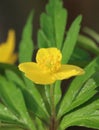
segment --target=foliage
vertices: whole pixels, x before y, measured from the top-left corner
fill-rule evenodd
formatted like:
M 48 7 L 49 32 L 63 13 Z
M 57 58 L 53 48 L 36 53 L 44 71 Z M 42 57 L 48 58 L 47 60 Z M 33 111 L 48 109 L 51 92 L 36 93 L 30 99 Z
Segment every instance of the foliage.
M 42 13 L 40 19 L 40 28 L 37 35 L 38 44 L 38 48 L 56 47 L 61 50 L 63 57 L 62 63 L 66 63 L 78 65 L 85 69 L 85 74 L 65 81 L 67 85 L 64 85 L 62 81 L 57 81 L 54 85 L 53 93 L 53 97 L 51 97 L 50 92 L 50 85 L 38 85 L 34 83 L 25 77 L 18 69 L 15 65 L 11 65 L 2 63 L 0 63 L 0 100 L 1 98 L 0 107 L 0 130 L 7 130 L 11 129 L 18 130 L 48 130 L 51 124 L 52 108 L 52 98 L 54 102 L 55 116 L 55 123 L 57 124 L 53 130 L 64 130 L 71 126 L 82 126 L 95 129 L 99 129 L 99 95 L 98 97 L 99 89 L 99 48 L 93 40 L 87 36 L 79 34 L 82 17 L 80 14 L 77 18 L 73 21 L 68 30 L 66 29 L 67 19 L 67 10 L 63 8 L 63 4 L 62 0 L 50 0 L 46 7 L 46 12 Z M 22 38 L 19 47 L 19 63 L 26 62 L 31 62 L 34 53 L 36 48 L 33 43 L 32 36 L 32 22 L 34 14 L 32 10 L 23 29 Z M 88 34 L 92 36 L 90 30 L 85 30 Z M 63 89 L 63 84 L 65 89 Z

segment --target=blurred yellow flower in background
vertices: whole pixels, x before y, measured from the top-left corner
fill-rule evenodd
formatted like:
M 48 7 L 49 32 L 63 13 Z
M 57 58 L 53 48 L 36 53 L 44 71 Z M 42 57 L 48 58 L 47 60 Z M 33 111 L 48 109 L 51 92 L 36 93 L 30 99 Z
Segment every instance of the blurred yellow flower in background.
M 60 80 L 67 79 L 73 76 L 80 75 L 84 73 L 84 70 L 79 67 L 72 65 L 67 65 L 67 64 L 65 65 L 61 64 L 62 55 L 60 51 L 56 48 L 42 48 L 38 50 L 36 57 L 36 63 L 34 62 L 30 62 L 22 63 L 19 65 L 19 69 L 23 72 L 25 73 L 26 77 L 27 77 L 33 81 L 34 82 L 38 84 L 51 84 L 55 82 L 56 80 Z
M 17 59 L 17 55 L 18 54 L 14 53 L 15 45 L 15 31 L 13 30 L 9 30 L 6 42 L 0 43 L 0 62 L 3 63 L 10 63 L 11 64 L 15 63 L 15 62 Z

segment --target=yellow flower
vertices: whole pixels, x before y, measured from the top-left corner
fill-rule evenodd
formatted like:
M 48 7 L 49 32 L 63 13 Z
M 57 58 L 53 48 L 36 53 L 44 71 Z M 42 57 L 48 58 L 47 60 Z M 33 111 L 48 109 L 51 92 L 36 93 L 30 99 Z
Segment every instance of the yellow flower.
M 79 67 L 72 65 L 65 65 L 61 64 L 62 55 L 60 51 L 56 48 L 42 48 L 38 50 L 36 57 L 36 62 L 30 62 L 22 63 L 19 65 L 19 69 L 23 72 L 25 73 L 26 77 L 27 77 L 34 82 L 38 84 L 51 84 L 55 82 L 56 80 L 60 80 L 67 79 L 71 77 L 76 75 L 80 75 L 84 73 L 84 70 Z
M 15 48 L 15 34 L 14 30 L 9 30 L 8 35 L 6 42 L 0 44 L 0 62 L 3 63 L 11 63 L 11 64 L 15 62 L 17 58 L 17 54 L 15 53 L 13 53 Z

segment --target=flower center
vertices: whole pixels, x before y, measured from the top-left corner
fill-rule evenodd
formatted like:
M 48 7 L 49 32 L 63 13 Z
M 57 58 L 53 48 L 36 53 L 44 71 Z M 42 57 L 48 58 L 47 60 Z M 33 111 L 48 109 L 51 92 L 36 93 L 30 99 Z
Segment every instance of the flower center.
M 46 48 L 48 49 L 43 48 L 41 49 L 39 49 L 36 56 L 36 61 L 39 66 L 39 67 L 45 71 L 55 72 L 59 70 L 61 66 L 61 63 L 62 55 L 60 51 L 61 50 L 59 50 L 56 48 Z

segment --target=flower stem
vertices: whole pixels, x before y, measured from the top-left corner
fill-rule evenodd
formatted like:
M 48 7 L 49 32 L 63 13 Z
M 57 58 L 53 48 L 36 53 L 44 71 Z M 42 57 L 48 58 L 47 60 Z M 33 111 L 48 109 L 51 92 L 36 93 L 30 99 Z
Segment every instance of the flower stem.
M 56 130 L 56 114 L 55 110 L 54 97 L 54 85 L 50 85 L 50 91 L 51 105 L 51 113 L 50 126 L 49 130 Z

